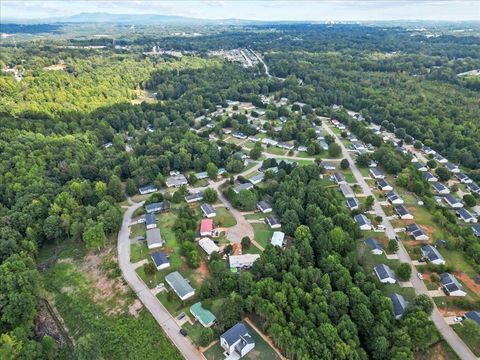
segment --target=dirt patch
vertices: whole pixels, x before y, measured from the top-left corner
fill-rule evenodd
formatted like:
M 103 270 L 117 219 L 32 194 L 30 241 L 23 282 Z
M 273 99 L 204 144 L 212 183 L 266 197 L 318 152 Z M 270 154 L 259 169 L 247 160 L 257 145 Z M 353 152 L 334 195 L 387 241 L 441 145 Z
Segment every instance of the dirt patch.
M 480 285 L 478 284 L 465 273 L 463 272 L 454 272 L 455 276 L 459 279 L 472 291 L 478 296 L 480 297 Z
M 445 317 L 456 316 L 463 316 L 465 312 L 465 310 L 463 310 L 450 306 L 448 306 L 444 308 L 438 308 L 439 312 Z
M 235 243 L 233 244 L 232 245 L 233 248 L 232 255 L 241 255 L 242 253 L 242 247 L 240 243 Z
M 121 280 L 121 278 L 111 278 L 107 277 L 106 273 L 102 270 L 101 265 L 105 257 L 109 255 L 110 251 L 108 250 L 100 254 L 91 254 L 86 256 L 82 264 L 81 268 L 92 281 L 94 288 L 93 300 L 96 302 L 102 302 L 115 300 L 115 305 L 107 313 L 113 315 L 121 312 L 123 307 L 125 304 L 125 300 L 116 298 L 116 295 L 121 294 L 126 294 L 128 291 L 128 287 Z
M 143 307 L 143 305 L 140 300 L 136 299 L 135 299 L 133 303 L 128 307 L 129 314 L 135 317 L 138 317 L 140 311 Z
M 59 71 L 67 69 L 65 64 L 53 64 L 53 65 L 45 67 L 44 66 L 44 70 L 51 71 Z
M 62 293 L 64 293 L 69 294 L 71 293 L 76 289 L 72 286 L 65 286 L 60 289 L 61 294 Z
M 431 238 L 435 230 L 433 227 L 427 225 L 423 225 L 423 223 L 421 226 L 425 231 L 430 238 Z
M 63 335 L 61 330 L 55 321 L 52 314 L 49 310 L 45 301 L 39 301 L 39 306 L 36 320 L 35 321 L 35 327 L 34 329 L 35 339 L 40 340 L 47 335 L 53 338 L 59 347 L 62 348 L 66 346 L 66 340 Z
M 197 283 L 197 284 L 201 284 L 205 278 L 209 275 L 209 272 L 205 261 L 202 259 L 199 266 L 195 271 L 195 279 Z

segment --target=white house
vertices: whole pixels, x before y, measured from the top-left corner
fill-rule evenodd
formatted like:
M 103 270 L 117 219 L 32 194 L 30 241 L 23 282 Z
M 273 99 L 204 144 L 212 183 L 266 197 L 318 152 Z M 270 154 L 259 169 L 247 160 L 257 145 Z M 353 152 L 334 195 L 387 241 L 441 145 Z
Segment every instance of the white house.
M 157 227 L 155 214 L 153 213 L 149 213 L 145 215 L 145 220 L 146 228 L 147 230 L 152 229 Z
M 272 235 L 272 237 L 270 243 L 274 246 L 276 246 L 283 247 L 285 235 L 283 232 L 279 231 L 275 231 Z
M 220 336 L 220 344 L 229 356 L 228 358 L 235 358 L 230 356 L 235 354 L 237 359 L 243 357 L 255 347 L 255 343 L 252 337 L 249 333 L 247 327 L 242 323 L 238 323 Z
M 370 221 L 366 216 L 362 214 L 359 214 L 354 217 L 354 221 L 358 224 L 361 230 L 372 230 L 372 226 Z
M 463 203 L 458 199 L 452 195 L 450 194 L 449 194 L 444 197 L 445 203 L 446 201 L 448 205 L 453 208 L 461 208 L 463 207 Z
M 369 171 L 372 175 L 374 179 L 384 179 L 385 177 L 385 176 L 381 170 L 376 167 L 372 168 L 369 168 Z
M 409 220 L 414 218 L 414 217 L 408 210 L 404 205 L 397 205 L 393 207 L 395 211 L 396 212 L 400 219 Z
M 261 256 L 258 254 L 245 254 L 241 255 L 231 255 L 229 256 L 229 260 L 230 268 L 250 268 L 254 265 L 252 264 Z
M 381 283 L 388 283 L 392 284 L 396 283 L 396 280 L 393 272 L 390 268 L 390 267 L 384 264 L 379 264 L 374 267 L 374 271 L 376 275 Z
M 146 232 L 147 243 L 148 247 L 149 250 L 159 248 L 163 246 L 163 240 L 161 236 L 160 229 L 156 228 L 151 228 L 153 229 L 148 229 Z
M 140 187 L 139 189 L 139 193 L 142 195 L 155 192 L 158 191 L 158 188 L 152 185 L 150 186 Z
M 450 191 L 445 185 L 440 182 L 433 182 L 432 185 L 433 188 L 436 193 L 443 195 L 449 194 L 450 192 Z
M 211 204 L 210 204 L 205 203 L 201 205 L 201 210 L 204 216 L 204 217 L 209 218 L 215 217 L 216 216 L 216 212 L 214 208 Z
M 393 189 L 393 187 L 384 179 L 378 179 L 377 182 L 377 186 L 380 190 L 385 191 L 392 191 Z
M 199 239 L 199 245 L 207 254 L 209 256 L 215 252 L 220 252 L 220 248 L 216 245 L 214 241 L 207 237 L 206 237 Z
M 257 209 L 263 213 L 268 213 L 272 211 L 271 205 L 269 204 L 265 201 L 259 201 L 257 204 Z
M 406 226 L 406 230 L 414 239 L 415 240 L 421 241 L 425 241 L 429 239 L 429 237 L 428 236 L 420 226 L 416 224 L 410 224 Z
M 355 197 L 355 194 L 351 187 L 346 183 L 340 183 L 339 188 L 340 186 L 340 191 L 341 191 L 343 195 L 346 199 L 353 198 Z
M 440 280 L 443 289 L 448 296 L 463 297 L 467 295 L 467 294 L 463 288 L 463 287 L 458 281 L 454 275 L 449 273 L 443 273 L 441 274 L 440 275 Z
M 460 208 L 460 209 L 456 211 L 457 216 L 459 216 L 464 222 L 469 223 L 477 223 L 478 220 L 467 210 L 463 208 Z
M 404 203 L 403 199 L 396 193 L 392 191 L 391 191 L 386 194 L 386 195 L 389 202 L 394 205 L 399 205 Z
M 436 265 L 441 265 L 445 264 L 445 261 L 441 254 L 440 254 L 436 248 L 430 245 L 424 245 L 421 250 L 424 256 L 432 263 Z

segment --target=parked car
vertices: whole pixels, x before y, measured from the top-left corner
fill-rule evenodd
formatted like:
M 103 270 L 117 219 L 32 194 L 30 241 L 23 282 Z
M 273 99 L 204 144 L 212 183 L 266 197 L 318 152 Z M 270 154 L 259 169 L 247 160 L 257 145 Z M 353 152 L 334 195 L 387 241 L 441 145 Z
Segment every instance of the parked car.
M 422 280 L 423 280 L 423 275 L 421 273 L 417 273 L 419 279 Z
M 183 329 L 179 329 L 181 330 L 179 331 L 181 335 L 186 336 L 188 335 L 187 331 Z
M 185 312 L 182 312 L 177 318 L 178 320 L 182 320 L 186 315 Z
M 385 226 L 380 224 L 380 225 L 377 226 L 377 229 L 380 230 L 385 230 Z
M 454 317 L 453 321 L 457 323 L 462 322 L 464 318 L 460 316 L 455 316 L 457 317 Z

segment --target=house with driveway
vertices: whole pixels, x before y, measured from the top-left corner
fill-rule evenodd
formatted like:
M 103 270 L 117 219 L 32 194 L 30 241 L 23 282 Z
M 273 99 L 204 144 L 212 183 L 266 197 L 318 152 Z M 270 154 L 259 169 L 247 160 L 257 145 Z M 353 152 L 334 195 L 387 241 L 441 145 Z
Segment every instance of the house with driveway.
M 149 186 L 141 187 L 139 188 L 139 192 L 142 196 L 143 195 L 151 193 L 158 191 L 158 188 L 156 186 L 151 185 Z
M 429 237 L 422 228 L 418 225 L 414 223 L 415 224 L 410 224 L 406 226 L 406 231 L 415 239 L 413 240 L 425 241 L 429 239 Z
M 202 306 L 201 302 L 197 302 L 190 307 L 190 312 L 197 321 L 204 327 L 209 327 L 213 325 L 216 320 L 216 318 L 214 314 Z
M 387 283 L 392 284 L 396 283 L 396 281 L 394 273 L 388 265 L 383 264 L 379 264 L 374 267 L 374 271 L 377 277 L 381 283 Z
M 177 175 L 168 177 L 165 182 L 165 183 L 168 188 L 173 187 L 179 187 L 183 185 L 187 185 L 189 183 L 188 182 L 186 178 L 183 174 L 179 174 Z
M 162 247 L 164 242 L 161 235 L 160 231 L 161 230 L 157 228 L 147 229 L 146 233 L 148 249 L 150 250 L 155 249 Z
M 409 220 L 413 219 L 414 217 L 405 206 L 401 204 L 402 205 L 395 205 L 394 208 L 395 212 L 396 212 L 400 219 Z
M 358 210 L 359 208 L 359 202 L 354 196 L 353 198 L 349 198 L 346 200 L 347 206 L 348 207 L 350 211 Z
M 214 208 L 211 204 L 205 203 L 201 205 L 201 211 L 204 217 L 209 218 L 215 217 L 216 216 L 216 212 Z
M 166 255 L 162 252 L 161 252 L 157 251 L 159 252 L 154 252 L 151 256 L 151 258 L 157 270 L 162 270 L 168 268 L 170 265 L 169 261 Z
M 462 201 L 450 194 L 447 194 L 444 198 L 445 201 L 450 207 L 455 208 L 461 208 L 464 206 L 462 202 Z
M 469 211 L 464 208 L 461 208 L 456 211 L 457 216 L 467 223 L 477 223 L 477 218 L 472 215 Z
M 195 289 L 193 289 L 189 283 L 179 272 L 175 271 L 165 276 L 165 280 L 181 300 L 183 301 L 191 297 L 195 294 Z
M 253 337 L 249 333 L 247 327 L 242 323 L 238 323 L 235 325 L 220 336 L 220 344 L 225 351 L 229 359 L 231 355 L 235 354 L 237 359 L 243 357 L 255 347 L 255 343 Z
M 270 204 L 265 201 L 259 201 L 257 204 L 257 209 L 263 213 L 267 213 L 272 212 L 272 209 Z
M 432 185 L 433 190 L 438 194 L 445 195 L 450 193 L 450 191 L 445 185 L 440 182 L 433 182 Z
M 424 257 L 428 259 L 430 262 L 436 265 L 442 265 L 446 263 L 443 257 L 438 251 L 436 248 L 431 245 L 424 245 L 421 250 Z
M 389 202 L 394 205 L 402 204 L 404 203 L 403 199 L 395 192 L 391 191 L 386 194 L 388 202 Z
M 378 179 L 377 182 L 377 186 L 380 190 L 385 191 L 392 191 L 393 189 L 393 187 L 384 179 Z
M 443 289 L 448 296 L 463 297 L 467 295 L 468 294 L 464 291 L 463 287 L 453 274 L 447 273 L 444 273 L 440 274 L 440 280 Z
M 363 214 L 359 214 L 354 217 L 354 221 L 358 224 L 361 230 L 372 230 L 372 226 L 370 220 Z
M 385 179 L 385 175 L 384 174 L 381 170 L 376 167 L 372 168 L 369 168 L 369 172 L 370 172 L 374 179 L 378 180 L 379 179 Z
M 383 247 L 376 239 L 369 237 L 364 242 L 365 245 L 369 248 L 371 253 L 374 255 L 381 255 L 383 252 Z

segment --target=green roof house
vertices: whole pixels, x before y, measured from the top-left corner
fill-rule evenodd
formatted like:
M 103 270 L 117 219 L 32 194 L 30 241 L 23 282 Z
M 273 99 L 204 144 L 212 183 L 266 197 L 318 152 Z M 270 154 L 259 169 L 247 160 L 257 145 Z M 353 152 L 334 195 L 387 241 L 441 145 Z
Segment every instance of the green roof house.
M 197 302 L 190 307 L 190 311 L 193 316 L 205 327 L 209 327 L 215 322 L 216 318 L 213 313 L 212 313 L 208 310 L 202 307 L 201 302 Z

